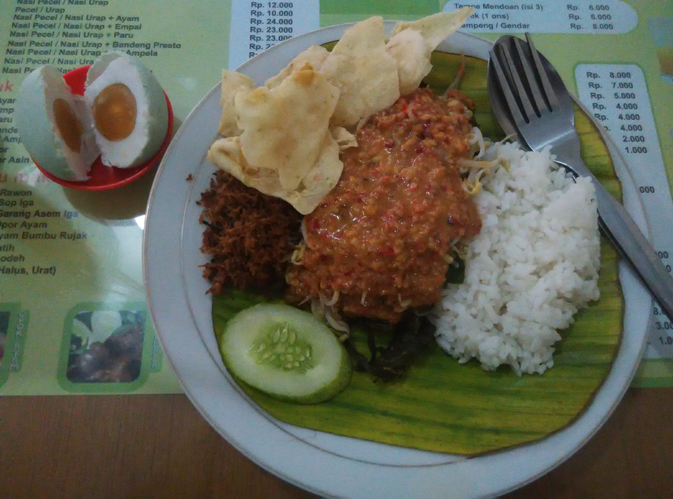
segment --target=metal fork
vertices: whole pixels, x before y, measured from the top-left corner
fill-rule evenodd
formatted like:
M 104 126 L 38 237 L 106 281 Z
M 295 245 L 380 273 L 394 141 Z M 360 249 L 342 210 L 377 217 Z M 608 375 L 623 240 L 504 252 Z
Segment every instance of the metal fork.
M 526 32 L 526 42 L 508 35 L 498 39 L 491 50 L 488 71 L 488 83 L 489 95 L 494 114 L 507 134 L 516 134 L 523 145 L 533 150 L 541 150 L 550 146 L 556 162 L 578 176 L 590 177 L 595 188 L 599 215 L 599 226 L 634 270 L 668 317 L 673 319 L 673 279 L 623 206 L 609 194 L 581 159 L 579 137 L 574 125 L 574 113 L 571 97 L 562 80 L 551 64 L 535 49 L 531 36 Z

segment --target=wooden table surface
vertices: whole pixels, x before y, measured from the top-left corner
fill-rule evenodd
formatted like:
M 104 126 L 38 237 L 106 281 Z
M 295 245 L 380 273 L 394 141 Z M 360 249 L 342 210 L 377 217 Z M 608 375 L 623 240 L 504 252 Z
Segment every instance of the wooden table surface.
M 151 497 L 304 498 L 315 497 L 275 477 L 247 459 L 213 431 L 184 395 L 127 395 L 123 396 L 1 397 L 0 403 L 0 497 Z M 537 481 L 507 496 L 511 498 L 526 497 L 673 497 L 673 389 L 635 389 L 631 388 L 606 425 L 588 443 L 566 462 Z

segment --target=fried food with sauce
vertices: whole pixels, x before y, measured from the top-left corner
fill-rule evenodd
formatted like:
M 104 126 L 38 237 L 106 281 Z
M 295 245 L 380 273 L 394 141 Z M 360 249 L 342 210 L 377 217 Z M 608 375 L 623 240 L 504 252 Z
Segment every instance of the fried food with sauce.
M 226 70 L 222 72 L 221 100 L 222 114 L 218 132 L 225 137 L 216 140 L 209 150 L 208 159 L 216 166 L 233 175 L 245 184 L 269 195 L 285 199 L 304 215 L 310 213 L 337 182 L 343 166 L 338 154 L 355 143 L 351 133 L 373 114 L 392 105 L 399 97 L 414 90 L 431 68 L 430 57 L 432 52 L 443 39 L 456 31 L 472 13 L 474 9 L 466 7 L 457 11 L 440 13 L 412 22 L 397 23 L 393 31 L 393 37 L 387 41 L 382 17 L 375 16 L 355 24 L 346 30 L 331 52 L 314 45 L 298 55 L 279 74 L 267 79 L 265 86 L 257 87 L 249 77 Z
M 482 225 L 476 208 L 463 189 L 458 161 L 468 157 L 468 139 L 472 128 L 470 121 L 472 102 L 460 91 L 450 91 L 447 98 L 436 96 L 428 89 L 418 89 L 372 117 L 356 134 L 358 147 L 346 150 L 342 155 L 344 169 L 337 185 L 304 220 L 305 247 L 299 263 L 291 267 L 286 277 L 289 288 L 285 299 L 296 304 L 312 298 L 331 305 L 331 310 L 346 317 L 366 317 L 396 323 L 405 310 L 435 304 L 440 300 L 442 286 L 448 269 L 449 251 L 455 240 L 477 235 Z

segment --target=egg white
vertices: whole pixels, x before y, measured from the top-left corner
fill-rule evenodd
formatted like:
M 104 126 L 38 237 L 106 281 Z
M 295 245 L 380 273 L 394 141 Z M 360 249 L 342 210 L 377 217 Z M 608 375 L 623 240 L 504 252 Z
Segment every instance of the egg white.
M 20 87 L 14 113 L 17 126 L 21 140 L 32 159 L 44 169 L 56 177 L 70 181 L 86 180 L 92 164 L 99 155 L 91 125 L 91 116 L 82 97 L 72 93 L 59 71 L 51 66 L 41 66 L 29 74 Z M 83 129 L 79 153 L 68 147 L 55 123 L 53 106 L 56 99 L 62 99 L 67 102 L 82 125 Z
M 119 83 L 127 86 L 136 99 L 137 112 L 134 128 L 130 135 L 119 141 L 108 140 L 94 127 L 96 142 L 100 150 L 103 164 L 121 168 L 134 167 L 145 163 L 155 155 L 161 147 L 166 135 L 168 126 L 168 108 L 162 88 L 152 73 L 139 59 L 120 52 L 108 52 L 99 58 L 89 69 L 84 96 L 85 102 L 91 113 L 96 98 L 106 87 Z

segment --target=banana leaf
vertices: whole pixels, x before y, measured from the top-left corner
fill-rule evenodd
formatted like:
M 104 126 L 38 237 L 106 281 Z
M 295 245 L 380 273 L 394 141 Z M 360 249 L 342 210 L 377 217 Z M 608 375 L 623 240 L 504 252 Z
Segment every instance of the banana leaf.
M 619 347 L 622 332 L 623 298 L 618 278 L 616 251 L 604 237 L 601 242 L 600 299 L 578 313 L 574 324 L 560 333 L 562 337 L 554 356 L 555 366 L 543 375 L 516 375 L 508 365 L 491 372 L 484 371 L 475 360 L 461 365 L 434 344 L 418 357 L 400 379 L 390 382 L 376 382 L 369 374 L 356 372 L 346 390 L 327 402 L 308 406 L 278 401 L 248 386 L 240 385 L 256 403 L 275 418 L 301 427 L 388 444 L 438 452 L 472 455 L 524 444 L 544 438 L 572 423 L 588 405 L 608 374 Z M 582 140 L 582 155 L 588 165 L 613 195 L 621 198 L 621 188 L 606 147 L 592 122 L 576 107 L 576 125 Z M 477 58 L 465 57 L 465 73 L 460 88 L 471 96 L 476 105 L 475 120 L 486 136 L 498 141 L 504 135 L 492 113 L 487 93 L 486 62 Z M 261 295 L 236 291 L 213 299 L 213 322 L 216 335 L 221 333 L 228 320 L 241 310 L 270 298 Z M 433 71 L 424 81 L 432 90 L 443 91 L 455 77 L 462 56 L 436 52 L 433 56 Z M 367 340 L 362 334 L 353 338 L 360 351 L 366 351 Z

